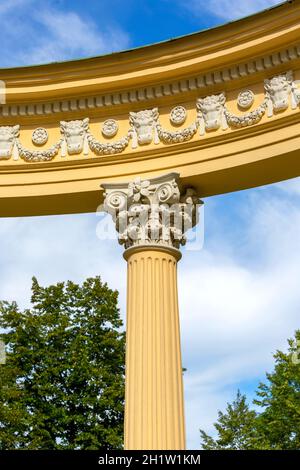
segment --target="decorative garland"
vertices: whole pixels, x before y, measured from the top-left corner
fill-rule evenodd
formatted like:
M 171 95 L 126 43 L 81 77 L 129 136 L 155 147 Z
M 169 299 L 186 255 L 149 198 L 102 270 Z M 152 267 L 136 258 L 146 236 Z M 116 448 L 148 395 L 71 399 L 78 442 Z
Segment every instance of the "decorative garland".
M 185 128 L 172 131 L 163 128 L 159 120 L 159 112 L 157 108 L 128 113 L 130 128 L 125 136 L 116 141 L 102 142 L 95 138 L 89 130 L 89 118 L 78 120 L 60 122 L 61 139 L 46 150 L 29 150 L 22 145 L 19 139 L 19 126 L 0 126 L 0 160 L 7 160 L 12 157 L 16 161 L 19 157 L 28 162 L 44 162 L 51 161 L 61 150 L 61 156 L 74 155 L 88 155 L 90 150 L 97 155 L 112 155 L 122 153 L 131 142 L 132 149 L 152 143 L 157 144 L 161 142 L 165 144 L 173 144 L 186 142 L 192 139 L 199 129 L 200 137 L 207 132 L 223 129 L 248 127 L 257 124 L 267 112 L 268 117 L 272 117 L 274 113 L 286 110 L 289 106 L 295 110 L 300 103 L 300 92 L 293 78 L 292 72 L 288 71 L 264 81 L 265 96 L 261 104 L 254 110 L 237 115 L 229 111 L 226 106 L 226 97 L 224 92 L 217 95 L 212 95 L 197 99 L 196 103 L 197 113 L 197 118 L 192 124 Z M 182 106 L 176 106 L 171 110 L 170 120 L 173 125 L 181 125 L 186 119 L 186 109 Z M 254 95 L 252 90 L 243 90 L 238 97 L 238 105 L 244 109 L 253 105 Z M 103 122 L 102 131 L 103 135 L 113 137 L 118 132 L 118 123 L 112 119 Z M 38 128 L 33 131 L 32 140 L 35 145 L 43 145 L 48 139 L 47 129 Z
M 131 137 L 131 133 L 132 132 L 128 131 L 127 135 L 116 141 L 109 143 L 102 143 L 98 140 L 88 131 L 87 134 L 87 139 L 89 147 L 96 155 L 108 155 L 122 153 L 128 145 Z
M 198 120 L 194 122 L 189 126 L 183 129 L 176 131 L 168 131 L 162 128 L 161 124 L 159 123 L 156 124 L 157 131 L 159 138 L 163 143 L 168 144 L 172 144 L 185 142 L 191 140 L 196 133 L 199 126 Z
M 17 137 L 16 142 L 18 154 L 21 158 L 28 162 L 51 161 L 58 153 L 64 139 L 61 139 L 56 143 L 51 146 L 48 150 L 37 150 L 33 151 L 23 147 L 18 138 Z M 15 154 L 14 159 L 17 159 L 17 156 Z
M 268 106 L 269 98 L 265 96 L 263 103 L 254 110 L 243 114 L 244 115 L 236 115 L 232 113 L 228 110 L 226 106 L 224 108 L 224 112 L 228 125 L 237 128 L 245 127 L 253 125 L 258 123 L 262 118 L 265 114 L 266 110 Z

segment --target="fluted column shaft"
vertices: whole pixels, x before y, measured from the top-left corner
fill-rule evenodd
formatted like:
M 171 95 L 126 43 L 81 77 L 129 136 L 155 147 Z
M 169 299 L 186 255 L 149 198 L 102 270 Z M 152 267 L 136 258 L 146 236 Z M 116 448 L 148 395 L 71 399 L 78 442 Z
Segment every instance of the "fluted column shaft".
M 185 435 L 182 368 L 181 359 L 177 285 L 177 262 L 180 258 L 180 246 L 186 243 L 185 233 L 197 224 L 198 206 L 201 202 L 192 187 L 182 187 L 178 173 L 171 173 L 145 180 L 138 177 L 129 183 L 102 183 L 104 194 L 104 210 L 112 215 L 118 234 L 119 243 L 125 246 L 124 256 L 128 263 L 126 368 L 125 415 L 125 449 L 152 450 L 181 450 L 185 448 Z
M 125 449 L 185 449 L 185 433 L 182 372 L 177 285 L 177 262 L 180 257 L 180 252 L 176 249 L 164 247 L 137 247 L 126 250 L 124 256 L 128 263 L 126 369 L 125 416 Z

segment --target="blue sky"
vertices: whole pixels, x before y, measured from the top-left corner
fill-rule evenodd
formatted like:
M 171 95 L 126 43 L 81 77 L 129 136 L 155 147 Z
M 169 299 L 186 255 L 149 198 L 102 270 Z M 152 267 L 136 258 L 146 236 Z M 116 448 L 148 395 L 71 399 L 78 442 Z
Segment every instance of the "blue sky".
M 179 288 L 182 334 L 183 365 L 189 370 L 185 373 L 185 389 L 188 448 L 199 448 L 199 426 L 210 433 L 219 408 L 224 409 L 227 401 L 233 399 L 238 387 L 252 398 L 258 382 L 273 365 L 272 354 L 277 348 L 286 348 L 286 341 L 300 325 L 299 318 L 300 293 L 299 288 L 300 241 L 300 182 L 296 179 L 274 185 L 205 199 L 205 243 L 202 251 L 196 252 L 185 249 L 179 267 Z M 11 0 L 0 4 L 1 37 L 0 65 L 4 67 L 54 61 L 107 53 L 167 39 L 217 25 L 271 6 L 281 2 L 258 0 L 226 0 L 186 1 L 182 0 L 140 1 L 136 0 L 66 1 Z M 74 215 L 0 220 L 0 233 L 2 244 L 0 270 L 0 298 L 18 301 L 23 307 L 29 303 L 31 278 L 33 274 L 44 284 L 70 279 L 80 282 L 86 277 L 99 274 L 114 288 L 120 290 L 120 305 L 123 318 L 125 314 L 126 265 L 122 258 L 122 248 L 114 241 L 101 242 L 96 235 L 98 219 L 95 214 Z
M 2 47 L 0 54 L 2 67 L 62 60 L 96 55 L 143 45 L 168 39 L 200 30 L 238 18 L 279 3 L 275 0 L 204 0 L 125 0 L 95 0 L 83 2 L 79 0 L 42 0 L 11 0 L 0 3 L 1 28 L 0 35 Z

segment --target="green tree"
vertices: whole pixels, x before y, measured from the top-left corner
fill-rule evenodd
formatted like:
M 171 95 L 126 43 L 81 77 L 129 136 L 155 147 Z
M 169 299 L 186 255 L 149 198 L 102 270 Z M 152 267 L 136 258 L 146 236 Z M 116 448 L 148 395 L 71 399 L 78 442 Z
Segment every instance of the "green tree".
M 218 412 L 218 421 L 214 425 L 217 432 L 217 436 L 215 440 L 201 429 L 200 431 L 202 442 L 202 449 L 207 450 L 219 449 L 233 450 L 250 449 L 252 445 L 252 440 L 255 434 L 255 426 L 256 412 L 250 410 L 246 400 L 246 396 L 241 394 L 239 390 L 235 399 L 232 404 L 227 403 L 226 413 Z
M 294 339 L 288 339 L 288 352 L 277 351 L 274 355 L 275 363 L 274 371 L 266 375 L 267 383 L 260 383 L 256 393 L 257 397 L 253 403 L 262 409 L 260 413 L 250 410 L 246 402 L 246 397 L 238 392 L 237 397 L 233 403 L 227 405 L 226 413 L 219 412 L 217 421 L 214 425 L 218 436 L 214 439 L 201 430 L 202 445 L 204 449 L 246 449 L 266 450 L 270 449 L 283 450 L 300 450 L 300 330 L 297 330 Z
M 295 339 L 288 339 L 289 348 L 287 352 L 278 351 L 274 354 L 275 364 L 274 371 L 267 374 L 267 382 L 258 384 L 257 399 L 253 402 L 262 408 L 262 412 L 258 415 L 256 426 L 262 442 L 264 442 L 264 448 L 285 450 L 296 449 L 300 450 L 300 342 L 300 329 L 295 334 Z
M 0 327 L 4 329 L 0 337 L 5 342 L 7 350 L 7 360 L 5 365 L 0 365 L 0 449 L 109 449 L 122 447 L 124 396 L 124 354 L 125 336 L 120 330 L 122 323 L 117 305 L 118 293 L 109 289 L 99 277 L 87 279 L 81 286 L 69 281 L 42 288 L 33 277 L 32 290 L 32 307 L 23 311 L 19 309 L 16 303 L 0 302 Z

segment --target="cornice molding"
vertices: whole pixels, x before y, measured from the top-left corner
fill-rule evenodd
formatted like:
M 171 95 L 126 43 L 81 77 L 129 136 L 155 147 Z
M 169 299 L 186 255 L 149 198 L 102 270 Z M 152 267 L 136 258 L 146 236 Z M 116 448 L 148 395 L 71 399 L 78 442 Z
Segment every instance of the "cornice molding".
M 146 102 L 176 95 L 182 99 L 184 95 L 190 92 L 200 91 L 203 95 L 207 89 L 215 86 L 219 87 L 226 86 L 231 82 L 247 78 L 253 79 L 256 74 L 271 74 L 273 69 L 284 68 L 285 70 L 289 67 L 291 62 L 300 58 L 300 43 L 277 52 L 226 68 L 180 80 L 148 87 L 130 89 L 130 90 L 107 94 L 91 96 L 80 98 L 65 99 L 60 101 L 31 103 L 25 104 L 6 104 L 0 106 L 0 116 L 4 118 L 44 116 L 59 114 L 89 111 L 98 109 Z

